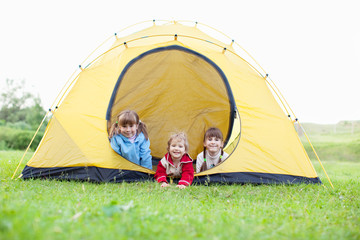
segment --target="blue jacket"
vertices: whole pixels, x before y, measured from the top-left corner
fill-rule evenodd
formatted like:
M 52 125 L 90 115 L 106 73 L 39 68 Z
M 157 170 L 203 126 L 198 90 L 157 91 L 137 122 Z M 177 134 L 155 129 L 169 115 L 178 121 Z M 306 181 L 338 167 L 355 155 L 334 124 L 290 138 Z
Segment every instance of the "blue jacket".
M 142 166 L 149 169 L 152 169 L 152 161 L 151 152 L 149 148 L 150 146 L 150 141 L 145 139 L 144 133 L 140 133 L 132 144 L 129 139 L 121 134 L 114 135 L 110 140 L 111 146 L 115 151 L 123 157 L 130 161 L 134 163 Z

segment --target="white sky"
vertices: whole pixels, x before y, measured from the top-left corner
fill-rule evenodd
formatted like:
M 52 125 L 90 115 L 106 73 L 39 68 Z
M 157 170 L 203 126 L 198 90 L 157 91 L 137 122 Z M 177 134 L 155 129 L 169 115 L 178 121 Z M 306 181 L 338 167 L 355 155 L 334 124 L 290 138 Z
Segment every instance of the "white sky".
M 164 20 L 184 20 L 197 21 L 220 30 L 232 38 L 249 52 L 269 74 L 271 78 L 277 85 L 301 122 L 336 123 L 341 120 L 360 120 L 360 7 L 360 0 L 304 0 L 300 1 L 290 0 L 183 0 L 179 1 L 163 0 L 113 0 L 92 1 L 74 0 L 52 1 L 2 0 L 0 6 L 0 87 L 7 78 L 26 81 L 26 85 L 41 97 L 44 108 L 49 108 L 65 83 L 81 62 L 101 43 L 120 29 L 142 21 L 155 19 Z

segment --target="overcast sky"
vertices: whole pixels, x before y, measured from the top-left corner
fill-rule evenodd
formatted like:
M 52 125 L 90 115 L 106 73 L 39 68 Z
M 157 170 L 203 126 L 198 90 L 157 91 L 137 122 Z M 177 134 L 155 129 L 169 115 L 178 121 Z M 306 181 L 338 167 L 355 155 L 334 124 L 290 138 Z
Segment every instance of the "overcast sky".
M 232 38 L 249 52 L 267 72 L 279 88 L 301 122 L 336 123 L 341 120 L 360 120 L 360 2 L 356 0 L 305 0 L 301 1 L 283 0 L 220 0 L 214 1 L 190 0 L 174 1 L 168 0 L 132 1 L 94 1 L 88 0 L 38 1 L 12 0 L 0 2 L 0 83 L 2 87 L 7 78 L 26 81 L 26 86 L 40 96 L 44 108 L 49 108 L 65 83 L 81 62 L 101 43 L 120 29 L 141 21 L 156 19 L 163 20 L 184 20 L 197 21 L 220 30 Z

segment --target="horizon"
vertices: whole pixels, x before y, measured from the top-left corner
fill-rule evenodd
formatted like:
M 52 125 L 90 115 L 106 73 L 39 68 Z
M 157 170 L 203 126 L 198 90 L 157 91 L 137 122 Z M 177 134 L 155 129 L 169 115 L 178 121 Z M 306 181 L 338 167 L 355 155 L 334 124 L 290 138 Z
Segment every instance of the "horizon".
M 0 20 L 3 24 L 1 30 L 2 38 L 0 63 L 2 67 L 0 74 L 0 88 L 6 79 L 25 80 L 31 90 L 39 93 L 44 110 L 49 108 L 68 79 L 81 63 L 100 43 L 120 29 L 145 20 L 159 19 L 178 20 L 184 19 L 205 24 L 219 30 L 236 41 L 258 61 L 278 87 L 293 110 L 300 122 L 310 122 L 322 124 L 334 124 L 343 121 L 360 120 L 360 111 L 356 111 L 360 98 L 358 91 L 360 87 L 360 75 L 352 73 L 351 69 L 357 69 L 360 65 L 360 31 L 356 31 L 360 18 L 357 12 L 357 1 L 351 0 L 342 2 L 321 0 L 317 1 L 306 0 L 299 3 L 289 2 L 285 0 L 265 1 L 245 1 L 225 0 L 221 2 L 225 7 L 221 9 L 214 2 L 185 0 L 175 8 L 165 0 L 158 0 L 151 2 L 137 0 L 126 3 L 126 11 L 121 11 L 124 6 L 121 2 L 110 0 L 100 4 L 90 1 L 63 1 L 54 5 L 42 0 L 29 1 L 18 0 L 4 3 L 0 11 Z

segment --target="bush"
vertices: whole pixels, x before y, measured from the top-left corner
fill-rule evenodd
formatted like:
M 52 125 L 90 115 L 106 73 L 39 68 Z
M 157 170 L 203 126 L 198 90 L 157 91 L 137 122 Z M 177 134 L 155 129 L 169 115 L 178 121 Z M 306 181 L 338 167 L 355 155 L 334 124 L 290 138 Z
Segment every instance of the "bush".
M 17 122 L 8 122 L 4 125 L 7 127 L 14 129 L 22 129 L 31 130 L 32 128 L 31 126 L 24 121 L 21 121 Z
M 4 140 L 1 140 L 0 143 L 0 150 L 8 150 L 6 143 Z
M 21 150 L 25 150 L 29 144 L 35 132 L 36 131 L 28 130 L 24 130 L 5 127 L 0 127 L 0 149 L 4 150 L 8 149 Z M 34 139 L 30 149 L 35 150 L 41 140 L 43 136 L 43 132 L 38 132 L 38 133 Z

